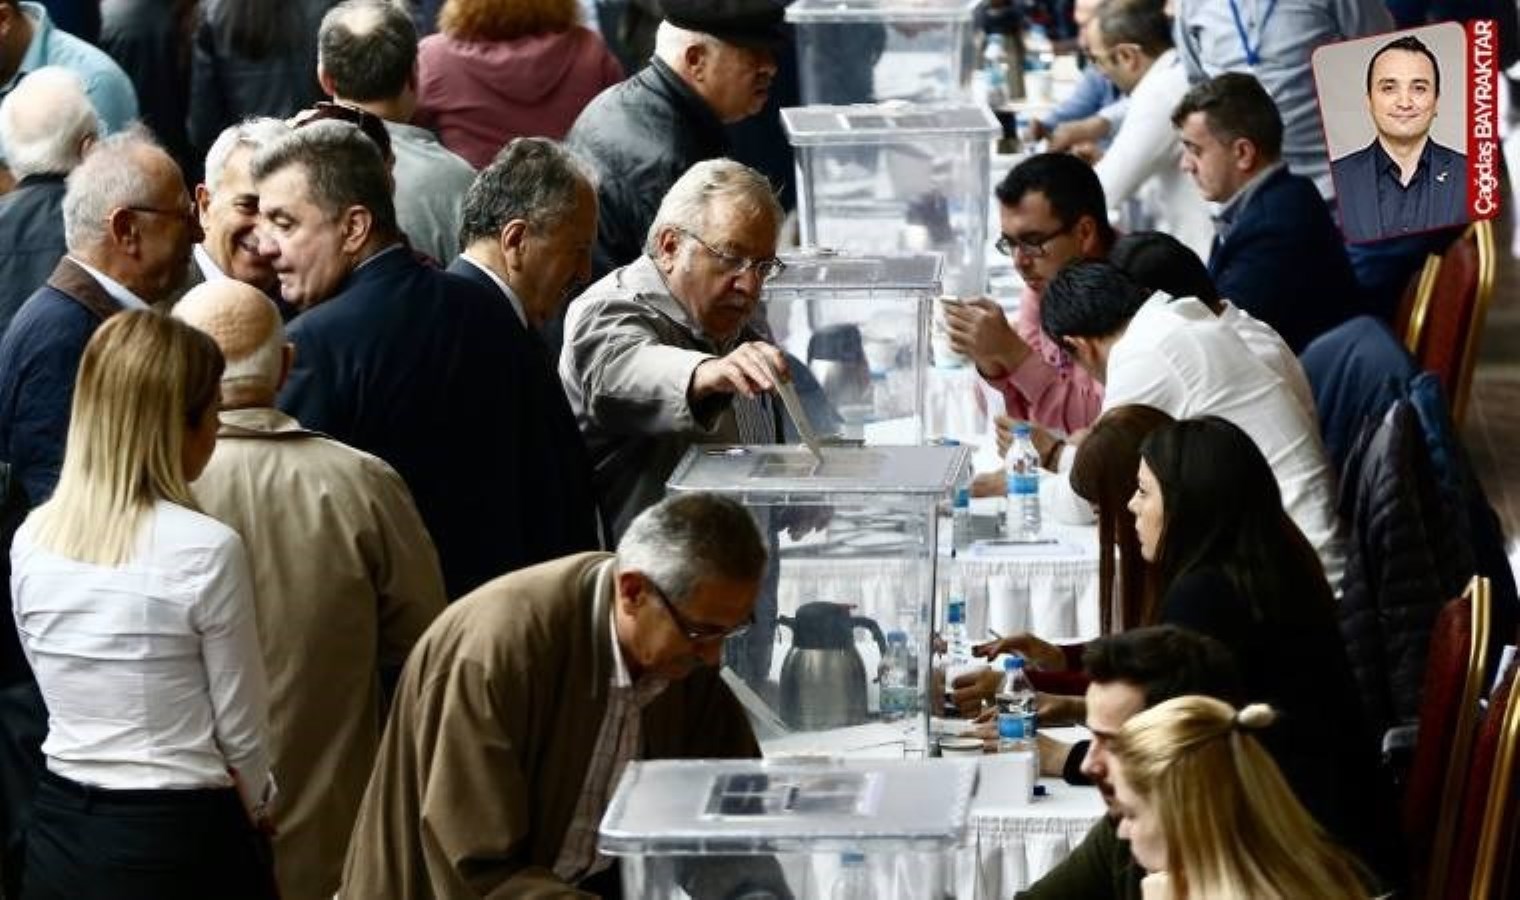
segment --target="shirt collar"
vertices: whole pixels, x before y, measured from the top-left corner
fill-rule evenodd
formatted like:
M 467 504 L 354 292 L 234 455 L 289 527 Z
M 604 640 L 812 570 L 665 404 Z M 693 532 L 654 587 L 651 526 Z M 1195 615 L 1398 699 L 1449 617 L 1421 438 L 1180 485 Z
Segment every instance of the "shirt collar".
M 1222 238 L 1254 195 L 1267 180 L 1286 167 L 1286 161 L 1279 160 L 1260 171 L 1250 179 L 1227 201 L 1221 206 L 1215 217 L 1216 228 Z
M 356 272 L 382 257 L 397 251 L 407 250 L 406 244 L 398 241 L 372 254 L 357 265 L 353 271 Z
M 528 323 L 522 302 L 505 280 L 488 266 L 466 253 L 461 254 L 460 258 L 472 265 L 491 279 L 506 296 L 523 327 L 528 327 Z
M 229 277 L 220 268 L 215 261 L 205 249 L 203 244 L 195 244 L 192 248 L 192 254 L 195 262 L 202 274 L 204 280 L 209 281 L 223 280 Z
M 1399 165 L 1384 148 L 1380 140 L 1373 140 L 1375 171 L 1381 175 L 1389 175 L 1403 187 L 1402 171 Z M 1411 187 L 1430 170 L 1433 141 L 1427 138 L 1418 159 L 1415 171 L 1407 186 Z
M 609 618 L 608 627 L 613 662 L 610 683 L 614 691 L 632 691 L 635 705 L 641 707 L 651 701 L 669 685 L 669 678 L 647 674 L 635 681 L 628 669 L 617 637 L 616 616 L 616 595 L 609 604 L 608 614 Z
M 79 266 L 98 282 L 105 291 L 125 309 L 150 309 L 149 304 L 118 282 L 74 256 L 70 255 L 66 257 Z

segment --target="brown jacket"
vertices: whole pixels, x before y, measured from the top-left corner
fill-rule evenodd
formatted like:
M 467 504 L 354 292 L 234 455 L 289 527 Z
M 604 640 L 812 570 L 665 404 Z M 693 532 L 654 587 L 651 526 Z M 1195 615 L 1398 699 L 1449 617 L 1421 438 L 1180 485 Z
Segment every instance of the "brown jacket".
M 351 842 L 340 896 L 349 900 L 495 900 L 590 896 L 559 881 L 551 872 L 576 804 L 605 709 L 611 673 L 610 628 L 614 556 L 587 552 L 524 569 L 491 581 L 452 605 L 419 641 L 405 669 Z M 702 670 L 672 684 L 643 712 L 644 758 L 754 757 L 759 751 L 740 706 L 714 670 Z
M 403 481 L 384 461 L 302 428 L 296 421 L 272 408 L 224 410 L 215 455 L 193 489 L 203 511 L 237 529 L 247 546 L 255 581 L 257 625 L 270 687 L 270 750 L 279 793 L 274 808 L 276 869 L 283 900 L 328 900 L 337 888 L 349 836 L 378 747 L 382 725 L 379 670 L 398 666 L 446 602 L 437 556 Z

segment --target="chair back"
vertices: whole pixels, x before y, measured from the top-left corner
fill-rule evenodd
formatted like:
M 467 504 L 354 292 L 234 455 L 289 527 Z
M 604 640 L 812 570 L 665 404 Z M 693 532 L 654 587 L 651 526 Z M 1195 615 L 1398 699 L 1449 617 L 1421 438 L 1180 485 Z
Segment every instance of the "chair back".
M 1489 621 L 1489 586 L 1487 580 L 1475 577 L 1461 596 L 1447 603 L 1441 610 L 1431 637 L 1419 714 L 1419 729 L 1409 779 L 1403 798 L 1404 832 L 1415 866 L 1416 884 L 1427 886 L 1426 896 L 1440 897 L 1446 885 L 1455 826 L 1465 786 L 1466 767 L 1477 724 L 1477 708 L 1483 684 Z
M 1502 891 L 1515 836 L 1515 764 L 1516 742 L 1520 735 L 1520 697 L 1515 696 L 1515 679 L 1520 667 L 1511 663 L 1492 696 L 1467 762 L 1467 781 L 1457 820 L 1444 897 L 1486 900 L 1513 896 Z
M 1460 424 L 1464 416 L 1480 338 L 1495 283 L 1495 255 L 1492 223 L 1486 220 L 1474 223 L 1442 254 L 1432 276 L 1429 260 L 1421 273 L 1405 333 L 1405 344 L 1424 369 L 1437 374 L 1451 399 L 1453 418 Z

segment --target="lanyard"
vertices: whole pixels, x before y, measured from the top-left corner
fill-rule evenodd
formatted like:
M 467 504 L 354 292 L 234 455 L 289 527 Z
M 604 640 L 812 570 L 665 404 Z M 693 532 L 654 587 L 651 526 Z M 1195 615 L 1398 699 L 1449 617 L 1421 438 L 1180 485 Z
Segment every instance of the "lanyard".
M 1238 37 L 1245 54 L 1248 65 L 1253 67 L 1259 65 L 1261 61 L 1260 53 L 1267 23 L 1277 4 L 1277 0 L 1270 0 L 1265 12 L 1257 29 L 1258 39 L 1255 47 L 1251 45 L 1240 11 L 1238 0 L 1229 0 L 1229 3 Z

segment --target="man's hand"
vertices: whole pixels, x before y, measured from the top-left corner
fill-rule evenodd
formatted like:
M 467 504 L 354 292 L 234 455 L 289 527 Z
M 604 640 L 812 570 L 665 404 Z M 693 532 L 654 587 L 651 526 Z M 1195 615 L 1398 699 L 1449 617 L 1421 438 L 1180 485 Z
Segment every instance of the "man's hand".
M 790 380 L 790 371 L 784 355 L 777 347 L 761 342 L 749 342 L 739 346 L 726 356 L 707 360 L 698 365 L 692 375 L 690 391 L 692 401 L 701 400 L 719 393 L 738 394 L 748 397 L 754 397 L 772 390 L 777 382 Z
M 1002 654 L 1017 653 L 1044 671 L 1064 671 L 1066 667 L 1065 655 L 1060 648 L 1028 633 L 1019 634 L 977 645 L 972 648 L 973 655 L 991 660 Z M 995 683 L 992 689 L 995 693 L 996 687 Z
M 1004 376 L 1016 369 L 1032 351 L 1012 328 L 1000 306 L 988 297 L 955 302 L 943 302 L 946 329 L 953 350 L 971 358 L 984 375 L 995 378 Z
M 1083 144 L 1090 144 L 1100 141 L 1108 136 L 1111 127 L 1109 121 L 1099 116 L 1093 116 L 1082 119 L 1059 124 L 1052 132 L 1048 144 L 1048 151 L 1053 152 L 1067 151 Z
M 1085 697 L 1036 692 L 1036 715 L 1040 724 L 1054 726 L 1070 725 L 1085 722 L 1086 712 Z
M 973 672 L 966 672 L 955 677 L 952 683 L 951 698 L 963 717 L 976 719 L 995 698 L 997 688 L 1001 679 L 999 673 L 989 668 Z
M 1095 142 L 1082 142 L 1071 147 L 1069 152 L 1090 165 L 1095 165 L 1103 158 L 1104 152 L 1100 145 Z
M 1031 428 L 1031 440 L 1042 462 L 1060 441 L 1055 435 L 1034 423 L 999 415 L 994 418 L 998 452 L 999 456 L 1005 458 L 1012 443 L 1014 427 L 1019 424 L 1029 424 Z

